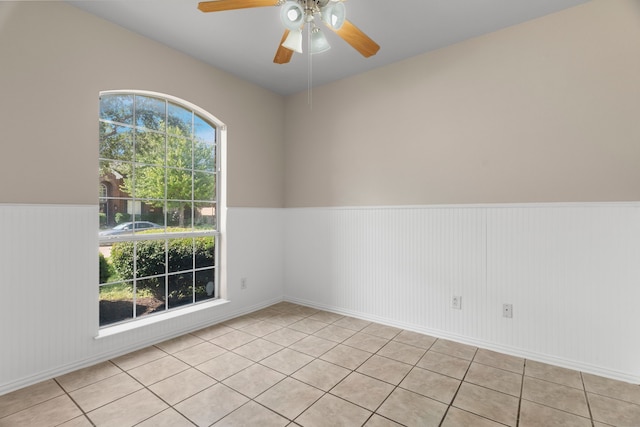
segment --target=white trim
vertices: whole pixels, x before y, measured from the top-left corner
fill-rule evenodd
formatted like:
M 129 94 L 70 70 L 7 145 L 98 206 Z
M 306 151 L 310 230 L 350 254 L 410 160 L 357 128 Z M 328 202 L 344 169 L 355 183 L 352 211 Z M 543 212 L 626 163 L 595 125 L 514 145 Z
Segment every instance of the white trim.
M 158 314 L 136 318 L 136 321 L 128 321 L 111 326 L 107 326 L 100 328 L 97 335 L 93 339 L 101 339 L 140 328 L 170 320 L 175 318 L 215 307 L 224 305 L 230 302 L 223 299 L 215 299 L 215 300 L 199 303 L 191 304 L 181 308 L 166 311 Z
M 540 207 L 551 208 L 556 207 L 560 208 L 581 207 L 640 207 L 640 201 L 617 201 L 613 202 L 555 202 L 521 203 L 451 204 L 444 204 L 402 205 L 358 206 L 313 207 L 256 207 L 234 206 L 226 206 L 230 209 L 255 210 L 280 210 L 284 211 L 305 210 L 358 210 L 381 209 L 435 209 L 468 208 L 524 208 L 528 207 L 533 208 Z M 0 207 L 63 207 L 61 208 L 76 207 L 99 206 L 99 203 L 75 204 L 57 204 L 35 203 L 8 203 L 0 202 Z
M 325 207 L 321 206 L 315 207 L 285 207 L 284 210 L 323 210 L 332 211 L 355 210 L 369 210 L 374 209 L 378 210 L 391 209 L 395 210 L 412 209 L 494 209 L 517 208 L 564 208 L 587 207 L 640 207 L 640 201 L 620 201 L 608 202 L 605 201 L 601 202 L 534 202 L 512 203 L 502 203 L 454 204 L 433 204 L 411 205 L 381 205 L 377 206 L 373 205 L 339 206 L 333 206 Z
M 216 230 L 197 230 L 185 232 L 160 232 L 161 228 L 154 228 L 159 231 L 156 233 L 142 233 L 151 229 L 140 229 L 140 233 L 129 233 L 113 236 L 98 236 L 99 243 L 112 243 L 138 241 L 167 240 L 185 238 L 212 237 L 220 237 L 220 232 Z
M 80 208 L 95 207 L 96 209 L 99 207 L 99 203 L 81 204 L 54 204 L 32 203 L 0 203 L 0 208 L 19 208 L 23 207 L 36 208 Z
M 192 332 L 230 320 L 235 318 L 267 307 L 284 300 L 278 297 L 250 307 L 235 311 L 223 316 L 219 316 L 209 319 L 205 322 L 201 322 L 179 330 L 171 334 L 164 336 L 160 339 L 151 339 L 138 341 L 133 345 L 113 351 L 108 352 L 60 366 L 55 368 L 40 372 L 36 375 L 24 377 L 17 381 L 0 384 L 0 396 L 7 393 L 53 378 L 84 368 L 92 366 L 147 347 Z M 98 340 L 98 337 L 93 338 Z
M 368 315 L 362 312 L 350 310 L 345 310 L 302 299 L 285 296 L 284 301 L 303 305 L 341 315 L 348 316 L 397 328 L 431 336 L 498 352 L 505 354 L 575 370 L 596 375 L 610 378 L 634 384 L 640 384 L 640 376 L 614 370 L 605 369 L 591 364 L 582 363 L 545 354 L 523 350 L 515 347 L 498 345 L 494 343 L 450 333 L 440 330 L 427 328 L 397 321 L 377 316 Z

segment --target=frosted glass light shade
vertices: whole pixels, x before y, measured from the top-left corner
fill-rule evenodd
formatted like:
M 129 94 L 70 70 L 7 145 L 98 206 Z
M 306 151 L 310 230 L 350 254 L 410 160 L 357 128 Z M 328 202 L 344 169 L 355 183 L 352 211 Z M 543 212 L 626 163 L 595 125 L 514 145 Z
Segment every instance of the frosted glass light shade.
M 331 2 L 323 8 L 322 7 L 321 13 L 321 17 L 324 22 L 333 30 L 337 30 L 341 28 L 346 18 L 346 9 L 345 5 L 341 2 Z
M 292 31 L 300 29 L 304 22 L 304 11 L 300 5 L 300 4 L 295 1 L 290 0 L 281 5 L 281 11 L 280 16 L 282 24 L 288 29 Z
M 282 44 L 282 46 L 290 50 L 300 53 L 302 53 L 302 32 L 300 29 L 296 29 L 290 31 L 286 39 Z
M 311 33 L 310 48 L 310 54 L 315 54 L 324 52 L 330 49 L 330 45 L 327 40 L 324 34 L 318 28 L 314 28 Z

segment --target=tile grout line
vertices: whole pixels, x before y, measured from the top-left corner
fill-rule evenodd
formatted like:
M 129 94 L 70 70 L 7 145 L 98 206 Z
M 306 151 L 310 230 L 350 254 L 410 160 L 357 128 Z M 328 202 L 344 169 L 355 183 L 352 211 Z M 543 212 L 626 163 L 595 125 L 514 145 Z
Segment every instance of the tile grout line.
M 576 413 L 569 410 L 556 407 L 548 405 L 548 404 L 528 399 L 521 397 L 521 401 L 530 402 L 540 406 L 564 413 L 572 416 L 581 418 L 590 421 L 592 425 L 596 424 L 591 412 L 588 396 L 586 399 L 587 407 L 589 411 L 589 416 L 587 417 Z M 524 378 L 528 377 L 534 380 L 555 385 L 556 386 L 565 387 L 570 389 L 583 391 L 586 396 L 586 388 L 583 381 L 582 377 L 583 371 L 574 371 L 579 374 L 583 383 L 583 388 L 581 389 L 561 383 L 552 381 L 546 379 L 540 378 L 534 376 L 523 374 L 523 385 L 524 383 Z M 609 398 L 623 402 L 622 400 L 609 397 Z M 525 359 L 525 365 L 527 361 L 531 361 L 529 359 Z M 603 425 L 607 425 L 606 423 L 602 422 Z M 549 366 L 555 366 L 554 364 Z
M 59 383 L 56 378 L 51 378 L 50 380 L 54 381 L 62 393 L 43 400 L 21 409 L 14 412 L 5 414 L 0 417 L 0 421 L 7 418 L 14 416 L 19 413 L 25 411 L 29 410 L 35 407 L 44 403 L 49 402 L 57 398 L 67 395 L 72 401 L 81 411 L 82 415 L 86 415 L 75 401 L 69 394 Z M 4 396 L 3 394 L 0 398 Z M 44 382 L 49 380 L 45 380 Z M 66 422 L 71 420 L 67 420 Z
M 61 385 L 57 379 L 58 378 L 53 378 L 53 380 L 74 404 L 81 411 L 82 415 L 86 419 L 91 423 L 91 425 L 95 427 L 95 423 L 89 418 L 87 414 L 81 406 L 76 401 L 65 388 Z M 78 418 L 76 417 L 73 418 L 65 421 L 66 422 L 70 421 L 73 419 Z M 24 408 L 27 409 L 29 408 Z
M 521 376 L 521 380 L 520 395 L 518 401 L 518 406 L 516 423 L 516 427 L 519 427 L 521 413 L 521 409 L 523 397 L 524 385 L 524 380 L 526 368 L 527 361 L 526 357 L 523 361 L 523 367 Z
M 585 384 L 583 372 L 580 371 L 580 378 L 583 386 L 583 390 L 591 423 L 592 427 L 595 426 L 595 422 L 591 408 L 591 406 L 587 391 L 586 384 Z
M 172 405 L 148 387 L 177 375 L 189 369 L 198 369 L 194 366 L 189 364 L 174 356 L 174 353 L 170 353 L 156 344 L 150 346 L 165 354 L 163 356 L 158 358 L 133 367 L 126 371 L 110 359 L 110 362 L 135 381 L 142 386 L 142 389 L 133 392 L 120 397 L 110 402 L 106 403 L 99 407 L 103 407 L 125 397 L 144 389 L 166 404 L 168 407 L 154 414 L 143 420 L 133 425 L 138 425 L 163 412 L 170 408 L 174 410 L 195 426 L 197 425 L 190 419 L 179 411 Z M 184 363 L 190 367 L 153 383 L 148 386 L 132 375 L 129 371 L 159 360 L 169 356 L 170 356 Z M 198 392 L 201 392 L 219 383 L 216 379 L 211 377 L 202 371 L 197 370 L 217 382 Z M 178 352 L 199 344 L 196 344 L 177 351 Z M 182 400 L 187 400 L 190 396 Z M 173 339 L 181 338 L 179 336 Z M 203 340 L 203 342 L 208 342 L 207 340 Z M 94 426 L 96 425 L 91 421 Z
M 438 426 L 442 426 L 459 392 L 469 371 L 478 351 L 477 347 L 472 358 L 469 362 L 469 364 L 466 369 L 464 374 L 461 379 L 456 391 L 452 397 L 450 402 Z M 437 340 L 433 343 L 437 342 Z M 454 357 L 456 356 L 451 356 Z
M 363 373 L 356 371 L 363 365 L 375 355 L 377 355 L 380 357 L 385 357 L 377 354 L 379 350 L 385 346 L 383 346 L 375 352 L 377 353 L 373 353 L 366 359 L 361 363 L 340 381 L 331 388 L 324 394 L 330 394 L 335 397 L 357 406 L 371 413 L 362 425 L 365 425 L 373 416 L 377 414 L 384 418 L 389 419 L 377 413 L 377 411 L 398 387 L 399 383 L 403 381 L 409 373 L 410 371 L 399 381 L 398 385 L 394 385 L 394 387 L 391 391 L 379 405 L 373 411 L 358 404 L 350 401 L 334 394 L 331 394 L 331 390 L 334 389 L 353 373 L 357 373 L 386 383 L 386 382 Z M 387 343 L 385 345 L 392 341 L 400 332 L 398 332 L 393 338 L 387 339 Z M 365 333 L 361 330 L 352 335 L 352 336 L 358 333 Z M 354 348 L 360 350 L 362 350 L 357 348 L 349 346 L 350 348 Z M 350 338 L 348 338 L 342 341 L 344 342 Z M 325 361 L 329 363 L 334 363 Z M 340 366 L 339 364 L 335 366 Z M 392 420 L 394 422 L 398 422 L 393 420 Z
M 171 404 L 159 395 L 149 388 L 149 387 L 167 379 L 176 376 L 190 368 L 197 369 L 189 364 L 190 367 L 182 371 L 176 373 L 154 383 L 148 386 L 144 384 L 131 375 L 127 371 L 127 374 L 143 386 L 143 388 L 163 402 L 169 407 L 162 410 L 135 424 L 136 425 L 140 424 L 167 410 L 168 408 L 172 409 L 181 415 L 195 426 L 198 425 L 195 423 L 184 414 L 183 414 Z M 214 378 L 215 383 L 208 387 L 204 389 L 199 391 L 198 393 L 208 389 L 212 387 L 218 383 Z M 183 399 L 184 400 L 194 396 L 193 395 Z M 204 375 L 208 375 L 206 373 L 202 372 Z
M 417 365 L 422 358 L 437 341 L 437 339 L 433 341 L 429 347 L 424 352 L 424 353 L 415 363 L 411 364 L 394 359 L 378 354 L 380 350 L 390 343 L 393 342 L 402 343 L 394 339 L 402 332 L 402 330 L 391 338 L 387 340 L 387 343 L 370 356 L 367 360 L 371 359 L 375 355 L 412 366 L 412 367 L 398 382 L 398 384 L 392 384 L 385 381 L 360 372 L 357 373 L 388 384 L 393 385 L 393 389 L 391 391 L 376 408 L 365 422 L 365 424 L 375 415 L 385 418 L 397 423 L 398 421 L 392 420 L 377 412 L 397 389 L 407 390 L 400 387 L 400 385 Z M 409 344 L 401 343 L 416 348 L 421 348 Z M 366 359 L 360 366 L 359 367 L 366 363 Z M 352 373 L 357 371 L 355 370 L 353 370 Z M 357 406 L 361 406 L 356 404 Z
M 131 378 L 142 386 L 142 389 L 133 392 L 112 401 L 100 407 L 103 407 L 125 397 L 144 389 L 166 404 L 167 404 L 169 408 L 173 408 L 175 411 L 175 408 L 154 392 L 146 385 L 129 373 L 129 370 L 125 370 L 118 366 L 121 370 Z M 135 369 L 139 367 L 168 356 L 172 356 L 171 354 L 155 345 L 151 346 L 156 348 L 166 354 L 160 358 L 154 360 L 140 365 L 132 368 L 130 370 Z M 133 425 L 137 425 L 157 415 L 167 409 L 163 409 L 163 410 L 157 413 L 150 416 L 144 420 L 143 420 Z M 166 378 L 172 377 L 184 371 L 181 371 Z M 164 379 L 156 382 L 149 385 L 152 385 L 164 380 Z M 191 422 L 192 421 L 185 416 L 185 418 Z M 113 361 L 112 363 L 117 366 Z

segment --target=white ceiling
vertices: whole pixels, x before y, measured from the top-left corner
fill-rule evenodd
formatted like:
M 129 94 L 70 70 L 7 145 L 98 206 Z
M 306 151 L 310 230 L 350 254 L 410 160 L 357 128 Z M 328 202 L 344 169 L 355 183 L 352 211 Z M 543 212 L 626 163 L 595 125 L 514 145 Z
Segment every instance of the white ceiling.
M 183 52 L 277 93 L 286 95 L 306 90 L 308 85 L 308 54 L 295 54 L 290 63 L 281 65 L 272 62 L 284 29 L 279 20 L 279 8 L 267 7 L 208 13 L 202 13 L 197 8 L 198 0 L 80 0 L 68 2 L 86 11 Z M 349 0 L 345 3 L 347 10 L 347 18 L 382 47 L 375 56 L 365 58 L 322 24 L 321 27 L 332 47 L 328 52 L 312 56 L 312 81 L 314 86 L 325 84 L 503 28 L 584 3 L 590 0 Z

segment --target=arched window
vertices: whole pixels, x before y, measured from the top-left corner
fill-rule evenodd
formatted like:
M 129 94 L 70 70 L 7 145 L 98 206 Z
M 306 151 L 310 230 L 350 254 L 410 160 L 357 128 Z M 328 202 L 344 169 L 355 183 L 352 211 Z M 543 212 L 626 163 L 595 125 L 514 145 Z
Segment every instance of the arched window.
M 108 182 L 114 190 L 108 195 L 101 185 L 100 202 L 113 207 L 115 227 L 99 231 L 100 253 L 100 325 L 105 326 L 217 298 L 219 294 L 218 253 L 218 191 L 220 167 L 219 160 L 219 133 L 223 125 L 211 114 L 185 101 L 165 95 L 143 91 L 125 92 L 111 91 L 100 93 L 99 142 L 99 182 Z

